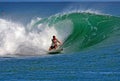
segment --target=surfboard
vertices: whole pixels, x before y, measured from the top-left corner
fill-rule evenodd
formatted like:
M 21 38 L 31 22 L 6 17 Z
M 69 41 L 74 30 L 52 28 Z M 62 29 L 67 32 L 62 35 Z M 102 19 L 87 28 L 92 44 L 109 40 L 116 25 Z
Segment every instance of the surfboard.
M 48 52 L 48 54 L 57 54 L 62 52 L 63 50 L 63 48 L 56 48 L 58 49 L 54 49 Z

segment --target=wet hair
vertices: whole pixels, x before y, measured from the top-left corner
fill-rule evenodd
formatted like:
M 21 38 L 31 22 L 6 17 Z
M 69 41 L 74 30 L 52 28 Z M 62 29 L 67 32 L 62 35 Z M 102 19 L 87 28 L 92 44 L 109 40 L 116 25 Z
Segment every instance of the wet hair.
M 55 38 L 55 36 L 52 37 Z

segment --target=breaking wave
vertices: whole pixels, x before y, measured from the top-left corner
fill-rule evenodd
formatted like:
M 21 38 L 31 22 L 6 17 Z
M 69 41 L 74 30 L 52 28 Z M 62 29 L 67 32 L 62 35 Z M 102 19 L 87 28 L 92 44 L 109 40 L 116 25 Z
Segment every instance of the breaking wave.
M 118 44 L 120 40 L 120 36 L 119 38 L 120 32 L 120 18 L 118 17 L 108 15 L 98 14 L 85 12 L 79 13 L 81 12 L 73 12 L 71 13 L 59 14 L 51 16 L 50 17 L 41 19 L 42 18 L 33 19 L 31 23 L 27 25 L 27 27 L 24 26 L 20 24 L 10 21 L 4 19 L 0 19 L 0 56 L 11 55 L 40 55 L 47 54 L 47 51 L 51 43 L 51 39 L 53 35 L 56 35 L 59 40 L 62 41 L 63 45 L 62 46 L 64 49 L 64 53 L 78 52 L 84 50 L 92 49 L 98 47 L 102 47 L 113 44 Z

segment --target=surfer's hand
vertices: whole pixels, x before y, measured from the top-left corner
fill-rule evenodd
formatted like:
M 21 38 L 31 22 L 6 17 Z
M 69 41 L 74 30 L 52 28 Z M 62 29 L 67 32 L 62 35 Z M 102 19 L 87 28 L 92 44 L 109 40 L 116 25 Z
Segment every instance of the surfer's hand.
M 61 45 L 62 45 L 61 41 L 60 44 Z

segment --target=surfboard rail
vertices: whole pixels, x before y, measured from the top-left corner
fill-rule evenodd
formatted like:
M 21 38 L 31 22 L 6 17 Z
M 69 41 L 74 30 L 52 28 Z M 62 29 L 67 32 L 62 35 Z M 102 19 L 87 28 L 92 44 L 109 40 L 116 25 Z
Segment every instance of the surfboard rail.
M 50 51 L 47 52 L 50 54 L 57 54 L 62 52 L 63 50 L 63 48 L 57 48 L 59 49 L 54 49 Z

